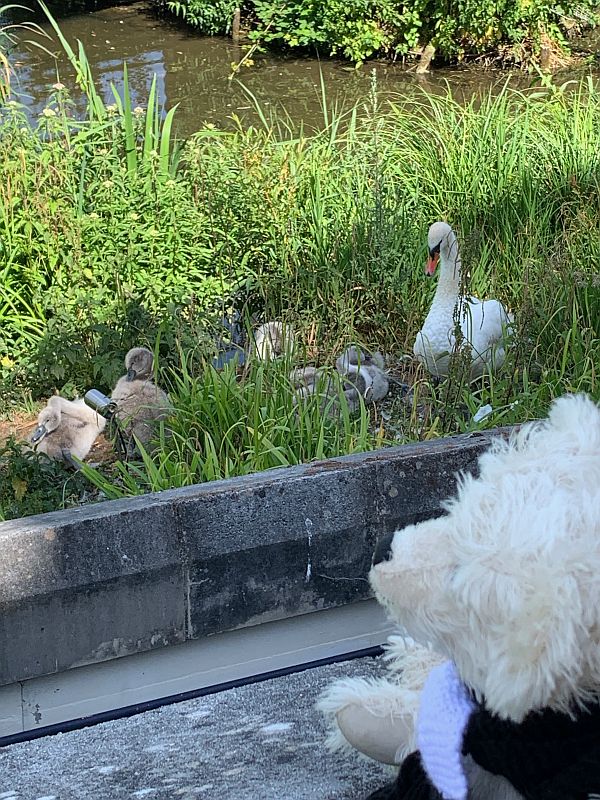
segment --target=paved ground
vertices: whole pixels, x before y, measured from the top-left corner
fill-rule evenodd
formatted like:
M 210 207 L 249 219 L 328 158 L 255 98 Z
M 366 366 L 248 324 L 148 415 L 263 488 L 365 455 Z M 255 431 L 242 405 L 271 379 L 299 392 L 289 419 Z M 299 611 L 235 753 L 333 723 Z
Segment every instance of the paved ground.
M 382 674 L 384 668 L 379 660 L 364 659 L 320 668 L 147 712 L 135 717 L 17 745 L 0 750 L 0 800 L 159 800 L 361 800 L 371 791 L 390 779 L 389 769 L 351 755 L 331 755 L 324 750 L 325 726 L 313 706 L 318 693 L 333 679 L 348 675 Z

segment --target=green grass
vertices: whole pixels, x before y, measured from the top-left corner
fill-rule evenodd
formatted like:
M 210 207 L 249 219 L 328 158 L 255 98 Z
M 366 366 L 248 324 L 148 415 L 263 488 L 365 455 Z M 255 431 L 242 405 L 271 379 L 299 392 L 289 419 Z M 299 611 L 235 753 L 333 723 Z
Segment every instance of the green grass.
M 344 399 L 342 381 L 333 369 L 320 387 L 322 393 L 294 403 L 294 389 L 288 377 L 292 361 L 252 362 L 241 378 L 235 361 L 218 371 L 208 364 L 198 376 L 189 371 L 186 355 L 182 353 L 177 370 L 170 369 L 160 377 L 169 385 L 174 410 L 171 418 L 158 429 L 155 443 L 145 448 L 139 446 L 142 455 L 135 459 L 94 466 L 83 464 L 77 473 L 19 446 L 12 440 L 0 449 L 0 519 L 57 509 L 87 501 L 116 498 L 235 476 L 373 449 L 383 444 L 383 429 L 373 431 L 367 409 L 362 404 L 357 414 L 351 414 Z
M 340 381 L 331 376 L 338 393 L 330 399 L 314 396 L 295 405 L 293 388 L 288 378 L 290 363 L 253 363 L 242 381 L 233 363 L 218 371 L 209 365 L 199 378 L 189 373 L 183 355 L 180 370 L 172 374 L 173 385 L 171 396 L 174 406 L 174 416 L 158 432 L 155 452 L 152 458 L 143 447 L 141 460 L 130 464 L 118 461 L 110 477 L 84 464 L 83 473 L 111 500 L 119 497 L 237 476 L 274 468 L 294 465 L 318 459 L 372 449 L 378 445 L 378 436 L 369 431 L 369 415 L 363 406 L 357 415 L 351 415 L 342 399 L 338 409 L 333 407 L 336 398 L 343 397 Z
M 600 94 L 590 80 L 562 87 L 546 86 L 524 93 L 508 88 L 461 105 L 451 95 L 415 97 L 381 108 L 374 92 L 369 105 L 342 117 L 324 101 L 324 130 L 309 136 L 293 132 L 285 120 L 262 117 L 262 126 L 225 132 L 208 126 L 189 139 L 179 153 L 172 138 L 173 114 L 161 121 L 153 88 L 147 109 L 133 110 L 126 94 L 112 110 L 91 94 L 89 118 L 75 121 L 64 88 L 56 87 L 36 128 L 28 125 L 15 99 L 0 106 L 0 386 L 6 406 L 45 397 L 56 389 L 68 395 L 94 386 L 108 392 L 121 372 L 124 353 L 134 343 L 155 346 L 161 358 L 160 380 L 171 387 L 177 411 L 172 436 L 140 464 L 118 466 L 108 479 L 88 474 L 110 496 L 180 485 L 375 447 L 386 441 L 412 441 L 473 429 L 472 412 L 489 402 L 495 410 L 482 427 L 543 416 L 552 397 L 568 391 L 587 391 L 598 399 L 597 366 L 600 362 Z M 293 407 L 285 368 L 255 366 L 240 380 L 204 367 L 214 345 L 213 320 L 235 304 L 246 318 L 285 319 L 293 324 L 308 353 L 300 361 L 331 364 L 346 342 L 357 340 L 385 351 L 394 360 L 409 352 L 436 288 L 423 275 L 428 225 L 441 217 L 458 230 L 469 292 L 501 299 L 516 315 L 516 333 L 504 370 L 492 380 L 470 385 L 458 366 L 450 380 L 435 388 L 419 368 L 406 367 L 414 389 L 413 407 L 397 402 L 377 435 L 364 416 L 334 424 L 317 408 L 298 416 Z M 70 53 L 85 82 L 91 80 L 84 53 Z

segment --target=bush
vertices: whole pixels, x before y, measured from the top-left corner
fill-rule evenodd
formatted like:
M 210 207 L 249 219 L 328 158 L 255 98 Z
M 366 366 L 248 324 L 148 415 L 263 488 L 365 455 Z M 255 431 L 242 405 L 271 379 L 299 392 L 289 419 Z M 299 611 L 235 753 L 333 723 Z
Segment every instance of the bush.
M 261 42 L 282 44 L 293 47 L 322 49 L 332 55 L 338 54 L 357 62 L 380 52 L 390 52 L 394 47 L 394 39 L 414 13 L 403 11 L 402 6 L 393 0 L 324 0 L 292 0 L 288 3 L 280 3 L 275 0 L 255 0 L 254 9 L 259 23 L 253 37 Z M 406 34 L 411 38 L 410 25 L 406 27 Z M 413 45 L 417 43 L 417 38 L 412 35 Z
M 240 4 L 239 0 L 167 0 L 166 7 L 171 11 L 186 20 L 188 24 L 199 29 L 203 33 L 209 35 L 219 35 L 228 34 L 231 29 L 234 11 Z
M 564 22 L 591 21 L 598 6 L 597 0 L 566 0 L 558 7 L 541 0 L 417 0 L 405 4 L 397 0 L 253 0 L 246 4 L 246 25 L 255 41 L 295 48 L 314 48 L 358 62 L 375 55 L 402 57 L 429 43 L 435 47 L 438 55 L 445 59 L 461 59 L 466 56 L 501 53 L 504 58 L 519 62 L 538 52 L 543 41 L 563 42 Z M 234 9 L 239 3 L 222 0 L 178 0 L 168 3 L 169 8 L 186 18 L 188 22 L 207 34 L 228 32 Z
M 128 160 L 121 117 L 113 110 L 106 121 L 93 122 L 78 132 L 69 118 L 60 118 L 65 97 L 49 104 L 37 130 L 30 127 L 17 105 L 9 101 L 1 112 L 0 203 L 0 259 L 0 365 L 6 390 L 26 386 L 36 397 L 51 393 L 55 388 L 81 391 L 94 385 L 106 391 L 122 372 L 124 353 L 135 344 L 153 345 L 160 334 L 162 355 L 166 356 L 178 345 L 193 349 L 208 345 L 207 322 L 217 316 L 234 292 L 243 268 L 214 256 L 214 233 L 201 202 L 190 193 L 183 177 L 166 177 L 160 173 L 158 154 L 150 149 L 134 168 Z M 142 114 L 136 114 L 139 140 L 143 142 Z
M 12 438 L 0 446 L 0 521 L 25 516 L 48 512 L 89 501 L 90 497 L 90 484 L 80 472 L 73 472 L 60 463 L 51 460 L 45 456 L 23 447 Z M 97 497 L 98 491 L 92 493 Z

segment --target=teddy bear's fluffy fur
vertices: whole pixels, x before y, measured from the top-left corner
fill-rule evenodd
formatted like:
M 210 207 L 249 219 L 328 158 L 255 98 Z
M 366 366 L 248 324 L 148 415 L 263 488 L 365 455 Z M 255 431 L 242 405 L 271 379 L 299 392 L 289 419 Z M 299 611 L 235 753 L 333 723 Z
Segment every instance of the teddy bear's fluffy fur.
M 400 764 L 410 752 L 416 749 L 415 725 L 421 691 L 430 669 L 443 661 L 442 657 L 431 649 L 417 645 L 413 640 L 400 636 L 391 636 L 388 641 L 385 655 L 390 673 L 390 679 L 360 678 L 341 679 L 332 684 L 319 701 L 318 707 L 331 720 L 330 733 L 327 743 L 329 749 L 333 751 L 347 750 L 352 746 L 362 752 L 368 752 L 383 763 Z M 361 718 L 356 725 L 352 724 L 353 715 L 357 710 Z M 371 724 L 365 724 L 364 709 L 368 709 L 368 719 Z M 342 722 L 344 735 L 338 726 L 337 721 Z M 379 743 L 373 753 L 375 740 Z
M 389 681 L 348 681 L 332 686 L 319 704 L 358 750 L 397 765 L 414 749 L 414 722 L 421 688 L 432 665 L 446 658 L 453 661 L 463 682 L 499 718 L 520 723 L 530 711 L 546 709 L 572 713 L 582 704 L 598 696 L 600 688 L 600 411 L 590 399 L 581 395 L 562 397 L 553 403 L 547 421 L 525 425 L 507 441 L 498 439 L 479 460 L 479 477 L 461 476 L 455 498 L 444 504 L 444 516 L 399 530 L 393 537 L 389 558 L 372 567 L 369 578 L 378 599 L 400 625 L 402 632 L 425 646 L 403 644 L 400 639 L 392 640 L 389 653 L 393 668 Z M 359 742 L 366 717 L 382 732 L 381 740 L 397 737 L 381 758 L 370 741 Z M 337 731 L 329 743 L 338 747 L 343 737 Z

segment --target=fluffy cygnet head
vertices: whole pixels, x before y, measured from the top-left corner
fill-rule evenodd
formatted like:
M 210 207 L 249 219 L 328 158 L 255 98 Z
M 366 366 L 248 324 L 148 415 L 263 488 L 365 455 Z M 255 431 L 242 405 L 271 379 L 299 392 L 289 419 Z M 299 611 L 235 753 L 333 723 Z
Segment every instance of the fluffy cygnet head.
M 125 360 L 125 365 L 127 372 L 127 381 L 150 379 L 153 369 L 153 355 L 151 351 L 146 348 L 138 347 L 130 350 L 127 354 Z
M 38 423 L 37 427 L 31 436 L 31 443 L 35 444 L 41 441 L 47 435 L 51 433 L 58 428 L 61 422 L 61 415 L 60 404 L 52 402 L 54 398 L 50 398 L 46 407 L 38 414 Z
M 439 221 L 432 224 L 429 229 L 428 236 L 428 249 L 429 257 L 425 269 L 427 275 L 432 276 L 435 272 L 441 252 L 447 259 L 454 235 L 452 229 L 449 224 L 443 221 Z

